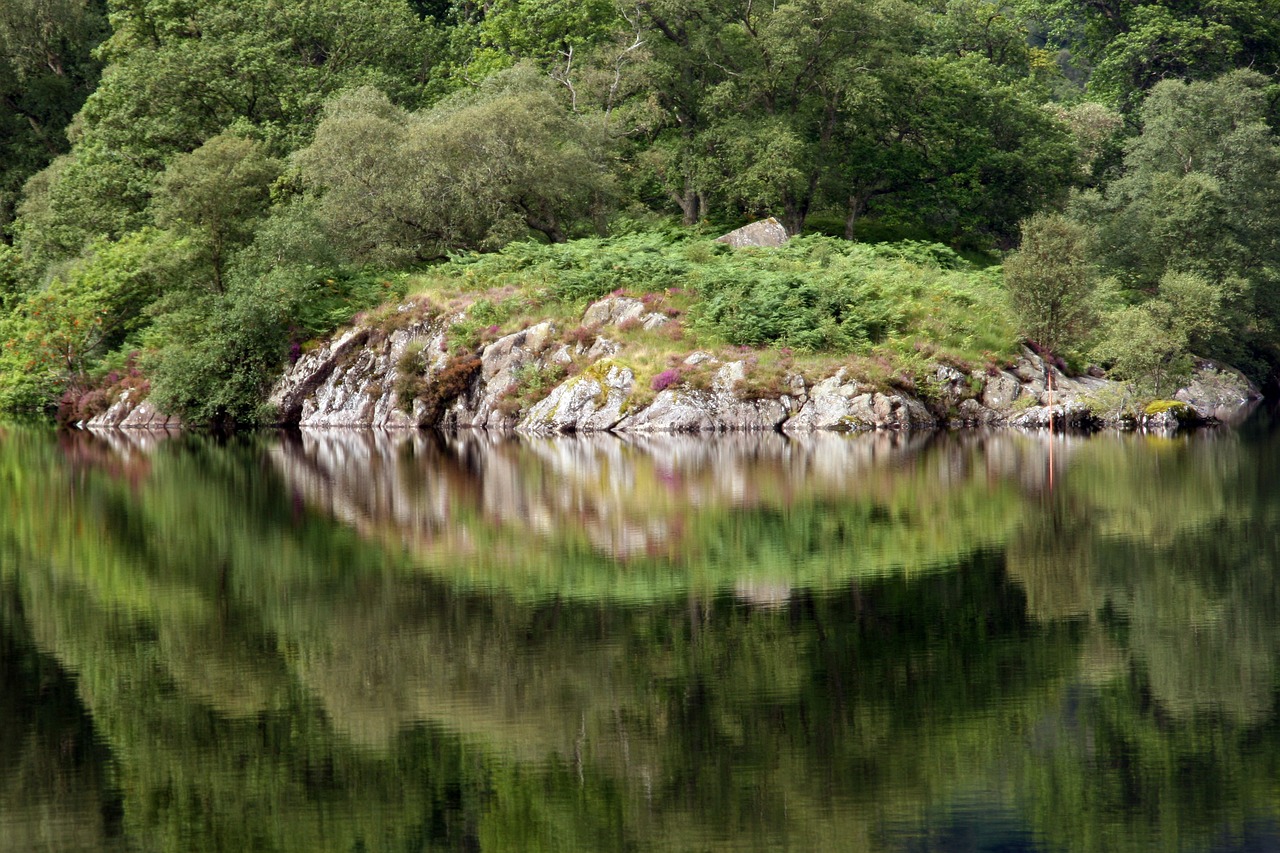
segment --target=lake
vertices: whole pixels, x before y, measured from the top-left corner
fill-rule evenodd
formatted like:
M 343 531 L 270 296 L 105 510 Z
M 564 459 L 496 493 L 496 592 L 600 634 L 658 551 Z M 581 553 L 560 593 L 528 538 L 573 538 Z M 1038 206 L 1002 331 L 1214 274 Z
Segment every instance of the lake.
M 1280 433 L 1264 414 L 1237 430 L 1176 437 L 994 433 L 533 439 L 358 431 L 213 437 L 0 428 L 0 851 L 102 851 L 1254 851 L 1280 848 Z

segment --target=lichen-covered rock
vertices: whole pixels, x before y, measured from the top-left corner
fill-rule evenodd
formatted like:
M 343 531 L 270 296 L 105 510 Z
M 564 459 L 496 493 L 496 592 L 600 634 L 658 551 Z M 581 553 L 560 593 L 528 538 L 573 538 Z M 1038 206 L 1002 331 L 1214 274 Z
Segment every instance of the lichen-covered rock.
M 684 360 L 684 364 L 690 366 L 695 366 L 708 363 L 713 364 L 717 363 L 717 359 L 709 353 L 700 350 L 692 353 Z
M 1261 396 L 1256 386 L 1242 374 L 1234 369 L 1209 360 L 1201 360 L 1197 364 L 1191 380 L 1186 387 L 1180 389 L 1174 394 L 1175 399 L 1187 403 L 1203 418 L 1227 422 L 1237 422 L 1250 412 Z
M 292 424 L 300 422 L 305 401 L 312 394 L 327 380 L 338 365 L 349 358 L 369 340 L 369 329 L 357 327 L 347 330 L 334 339 L 301 356 L 274 385 L 268 397 L 268 403 L 274 410 L 281 423 Z
M 599 335 L 584 354 L 591 360 L 596 361 L 616 355 L 620 349 L 619 343 Z
M 113 404 L 105 411 L 85 422 L 82 426 L 92 429 L 129 429 L 162 430 L 182 429 L 182 424 L 179 418 L 162 413 L 152 404 L 142 396 L 144 392 L 137 389 L 127 389 L 122 391 Z
M 444 426 L 457 427 L 508 429 L 515 427 L 515 416 L 504 410 L 501 403 L 510 388 L 518 384 L 520 371 L 526 369 L 544 369 L 548 362 L 541 356 L 549 351 L 555 331 L 554 323 L 546 321 L 503 337 L 483 348 L 480 357 L 481 366 L 478 380 L 466 394 L 460 396 L 448 410 Z
M 742 399 L 735 394 L 734 387 L 746 375 L 742 362 L 731 362 L 720 367 L 712 381 L 712 390 L 706 391 L 684 388 L 663 390 L 652 403 L 640 411 L 623 419 L 615 428 L 620 431 L 639 432 L 708 432 L 777 430 L 791 415 L 791 398 L 750 400 Z
M 727 233 L 716 239 L 716 242 L 727 244 L 734 248 L 751 247 L 776 248 L 787 242 L 789 236 L 784 226 L 774 216 L 751 223 Z
M 562 344 L 555 348 L 545 359 L 550 363 L 566 366 L 570 365 L 576 358 L 585 357 L 593 362 L 602 360 L 616 354 L 620 348 L 620 343 L 598 335 L 589 347 L 582 343 L 568 344 Z
M 948 365 L 938 365 L 931 379 L 933 397 L 940 411 L 945 411 L 957 406 L 971 394 L 967 375 Z
M 1011 416 L 1008 423 L 1014 426 L 1026 428 L 1047 428 L 1051 424 L 1059 428 L 1090 429 L 1098 426 L 1097 418 L 1091 410 L 1081 402 L 1070 401 L 1049 406 L 1031 406 Z
M 982 426 L 987 426 L 997 423 L 1002 416 L 974 399 L 970 398 L 961 401 L 956 407 L 955 414 L 948 419 L 948 425 L 958 428 Z
M 807 391 L 806 397 L 796 414 L 782 426 L 785 432 L 808 432 L 814 430 L 847 430 L 853 428 L 850 419 L 850 401 L 863 392 L 857 383 L 846 379 L 846 370 L 842 368 L 833 376 L 815 383 Z
M 1206 419 L 1194 407 L 1180 400 L 1160 400 L 1149 403 L 1137 419 L 1137 425 L 1144 430 L 1151 432 L 1171 433 L 1181 428 L 1203 424 Z
M 136 398 L 140 396 L 139 389 L 127 389 L 122 391 L 108 409 L 91 418 L 82 425 L 89 428 L 118 428 L 120 424 L 137 405 Z
M 1091 428 L 1101 425 L 1107 400 L 1126 400 L 1124 387 L 1096 376 L 1068 377 L 1026 347 L 1010 370 L 970 374 L 947 365 L 935 365 L 923 378 L 930 407 L 907 392 L 882 392 L 860 385 L 844 370 L 812 384 L 797 372 L 772 381 L 762 399 L 762 387 L 752 387 L 745 361 L 722 363 L 710 352 L 697 350 L 685 358 L 679 371 L 696 386 L 664 388 L 648 406 L 635 405 L 633 368 L 626 365 L 627 350 L 617 341 L 597 335 L 591 343 L 558 341 L 554 325 L 546 321 L 496 340 L 475 354 L 447 353 L 446 332 L 462 315 L 413 320 L 405 313 L 395 331 L 354 328 L 299 358 L 272 390 L 271 399 L 284 422 L 306 426 L 429 426 L 552 433 L 613 431 L 638 433 L 773 430 L 804 432 L 819 430 L 906 430 L 935 428 L 940 420 L 953 427 L 1008 424 L 1029 428 L 1058 427 Z M 1224 413 L 1245 411 L 1256 390 L 1234 370 L 1207 362 L 1200 365 L 1194 381 L 1177 395 L 1203 416 L 1224 419 Z M 590 306 L 583 318 L 589 327 L 654 319 L 640 299 L 611 295 Z M 581 371 L 527 410 L 517 423 L 513 393 L 568 371 Z M 93 425 L 172 423 L 151 409 L 134 413 L 133 399 L 121 399 Z M 410 411 L 403 410 L 400 397 L 415 394 Z
M 1027 347 L 1023 347 L 1020 354 L 1013 367 L 1012 372 L 1021 383 L 1028 384 L 1038 381 L 1043 382 L 1045 374 L 1045 364 L 1039 356 Z
M 669 318 L 661 313 L 648 311 L 646 305 L 637 298 L 618 295 L 612 295 L 604 298 L 590 305 L 584 313 L 582 321 L 584 326 L 593 326 L 616 325 L 627 323 L 635 323 L 646 329 L 654 329 L 666 323 Z
M 589 373 L 574 377 L 558 385 L 550 395 L 534 405 L 519 425 L 520 431 L 534 433 L 592 432 L 610 430 L 623 419 L 623 408 L 634 387 L 634 375 L 630 368 L 610 363 L 603 372 L 598 367 Z
M 161 413 L 149 400 L 141 400 L 118 425 L 120 429 L 180 429 L 182 425 L 181 421 L 176 417 Z
M 426 370 L 439 367 L 444 358 L 445 326 L 443 322 L 427 322 L 400 329 L 373 345 L 355 346 L 347 350 L 337 348 L 330 354 L 331 366 L 327 374 L 303 400 L 297 423 L 302 426 L 348 427 L 369 426 L 391 428 L 414 427 L 422 421 L 411 411 L 405 412 L 397 392 L 402 364 L 411 347 L 419 348 Z
M 445 331 L 460 318 L 455 316 L 417 320 L 389 333 L 359 327 L 349 330 L 298 359 L 275 384 L 267 400 L 276 410 L 278 424 L 312 427 L 413 427 L 421 424 L 421 413 L 405 412 L 398 398 L 401 360 L 412 346 L 419 349 L 424 370 L 438 369 L 445 361 Z
M 813 385 L 798 412 L 782 426 L 785 432 L 805 432 L 813 430 L 845 430 L 912 429 L 936 426 L 936 420 L 922 402 L 907 394 L 884 394 L 868 390 L 846 379 L 846 371 L 842 369 L 835 375 Z
M 864 427 L 879 429 L 906 429 L 927 428 L 936 426 L 936 421 L 925 406 L 918 400 L 906 394 L 894 394 L 872 393 L 861 395 L 851 400 L 852 416 L 855 422 L 860 421 Z
M 590 326 L 615 325 L 631 320 L 639 321 L 646 313 L 646 306 L 637 298 L 618 295 L 605 297 L 589 306 L 586 310 L 582 319 L 583 325 Z
M 988 378 L 981 396 L 981 403 L 988 409 L 1000 411 L 1009 409 L 1023 391 L 1023 387 L 1016 376 L 1007 371 L 1000 371 L 994 376 Z
M 788 412 L 779 400 L 744 401 L 735 399 L 725 400 L 715 393 L 685 389 L 661 391 L 653 402 L 637 414 L 628 416 L 616 426 L 617 430 L 627 432 L 707 432 L 775 430 L 786 420 Z

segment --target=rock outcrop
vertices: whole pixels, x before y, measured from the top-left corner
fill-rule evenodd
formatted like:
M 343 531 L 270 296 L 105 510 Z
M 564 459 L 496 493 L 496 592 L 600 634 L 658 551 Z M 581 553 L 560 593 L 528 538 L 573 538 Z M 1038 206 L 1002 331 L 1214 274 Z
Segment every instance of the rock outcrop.
M 1010 367 L 967 372 L 943 363 L 907 388 L 866 385 L 841 368 L 829 376 L 809 377 L 793 372 L 752 386 L 754 360 L 719 361 L 712 353 L 696 351 L 645 388 L 614 334 L 631 327 L 656 328 L 669 320 L 638 299 L 613 294 L 587 307 L 580 328 L 567 335 L 548 320 L 493 340 L 473 352 L 451 351 L 450 330 L 465 314 L 430 315 L 411 301 L 377 325 L 351 329 L 299 357 L 278 381 L 268 398 L 282 425 L 306 427 L 434 427 L 548 434 L 614 431 L 632 433 L 700 433 L 737 431 L 904 430 L 987 426 L 1093 428 L 1105 425 L 1163 429 L 1196 421 L 1231 421 L 1243 416 L 1260 395 L 1239 372 L 1211 362 L 1199 363 L 1194 380 L 1178 392 L 1181 416 L 1135 412 L 1122 385 L 1092 376 L 1070 377 L 1025 347 Z M 168 427 L 176 424 L 128 391 L 89 426 Z
M 750 247 L 775 248 L 784 244 L 790 238 L 785 228 L 774 216 L 752 223 L 727 233 L 716 239 L 716 242 L 725 243 L 734 248 Z
M 177 430 L 183 427 L 179 418 L 161 413 L 135 389 L 127 389 L 121 393 L 108 409 L 85 422 L 83 426 L 99 429 Z
M 533 406 L 518 427 L 522 432 L 536 433 L 594 432 L 612 430 L 625 418 L 623 408 L 634 387 L 634 375 L 631 369 L 609 361 L 597 363 L 592 371 L 561 383 L 545 398 Z
M 1242 374 L 1233 368 L 1208 360 L 1202 360 L 1197 363 L 1191 382 L 1175 393 L 1175 399 L 1188 404 L 1201 418 L 1230 423 L 1236 422 L 1251 410 L 1252 404 L 1261 399 L 1261 394 L 1258 388 Z

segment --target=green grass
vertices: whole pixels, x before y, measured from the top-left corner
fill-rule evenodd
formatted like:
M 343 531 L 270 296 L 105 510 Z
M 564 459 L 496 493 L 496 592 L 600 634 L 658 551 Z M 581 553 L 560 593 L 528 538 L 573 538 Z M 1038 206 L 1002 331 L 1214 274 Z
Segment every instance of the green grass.
M 798 237 L 777 250 L 734 250 L 701 236 L 651 232 L 553 245 L 519 242 L 493 254 L 467 255 L 419 272 L 409 279 L 409 292 L 445 310 L 468 308 L 468 318 L 456 326 L 450 343 L 466 349 L 548 318 L 557 324 L 567 342 L 593 339 L 596 331 L 580 325 L 585 306 L 611 293 L 633 296 L 672 319 L 656 330 L 612 326 L 604 333 L 624 345 L 618 360 L 634 368 L 641 386 L 697 349 L 708 350 L 722 358 L 742 358 L 747 349 L 757 352 L 754 364 L 772 375 L 783 358 L 803 375 L 826 373 L 848 364 L 858 376 L 883 385 L 907 385 L 938 361 L 969 368 L 1010 362 L 1016 354 L 1017 328 L 1007 303 L 999 268 L 974 264 L 943 245 L 918 241 L 876 244 L 853 243 L 819 235 Z M 752 385 L 771 385 L 776 378 L 761 376 Z

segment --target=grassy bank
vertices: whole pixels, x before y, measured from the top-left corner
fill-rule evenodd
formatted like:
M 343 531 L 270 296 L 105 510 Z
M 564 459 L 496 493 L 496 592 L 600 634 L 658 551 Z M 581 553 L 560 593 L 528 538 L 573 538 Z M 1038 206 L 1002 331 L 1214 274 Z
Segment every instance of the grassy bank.
M 652 328 L 636 319 L 611 326 L 603 333 L 621 346 L 617 358 L 636 372 L 639 402 L 676 380 L 696 385 L 703 376 L 683 362 L 695 350 L 746 361 L 746 395 L 781 393 L 788 376 L 799 374 L 809 380 L 828 376 L 844 365 L 854 377 L 879 386 L 915 390 L 933 364 L 946 363 L 965 369 L 1004 364 L 1014 356 L 1018 337 L 997 267 L 978 267 L 942 245 L 916 242 L 870 245 L 817 236 L 799 238 L 778 249 L 730 249 L 707 238 L 648 233 L 608 239 L 588 239 L 557 245 L 519 243 L 493 254 L 465 256 L 408 277 L 405 293 L 420 314 L 465 312 L 465 319 L 451 327 L 448 346 L 460 355 L 546 319 L 553 321 L 563 342 L 590 344 L 602 330 L 582 321 L 589 304 L 611 294 L 639 299 L 648 313 L 663 315 L 666 321 Z M 404 322 L 406 313 L 396 303 L 359 315 L 354 322 L 388 326 Z M 557 378 L 529 376 L 529 384 L 539 386 Z
M 604 334 L 620 346 L 615 356 L 636 372 L 637 405 L 675 380 L 695 385 L 711 379 L 683 362 L 695 350 L 746 363 L 746 395 L 768 396 L 783 392 L 795 374 L 813 381 L 846 367 L 851 376 L 877 386 L 926 393 L 918 384 L 940 362 L 969 370 L 1008 362 L 1019 340 L 999 267 L 976 264 L 942 245 L 915 241 L 866 245 L 823 236 L 804 236 L 778 249 L 732 249 L 690 230 L 669 229 L 551 244 L 517 241 L 496 252 L 467 254 L 403 273 L 363 267 L 340 274 L 282 268 L 260 286 L 227 295 L 233 307 L 215 323 L 193 324 L 176 347 L 174 323 L 141 321 L 114 349 L 85 360 L 69 380 L 49 358 L 44 370 L 27 371 L 11 356 L 0 371 L 15 388 L 40 383 L 45 399 L 59 399 L 62 420 L 79 422 L 103 410 L 125 389 L 151 394 L 155 405 L 192 423 L 268 421 L 273 415 L 262 407 L 269 388 L 290 360 L 351 324 L 387 329 L 421 316 L 448 314 L 464 317 L 450 328 L 448 348 L 462 358 L 500 337 L 549 319 L 562 342 L 589 346 L 603 330 L 583 322 L 585 308 L 611 293 L 639 299 L 648 313 L 664 316 L 661 326 L 633 321 L 610 325 Z M 524 378 L 513 405 L 528 406 L 565 376 L 589 367 L 589 358 Z

